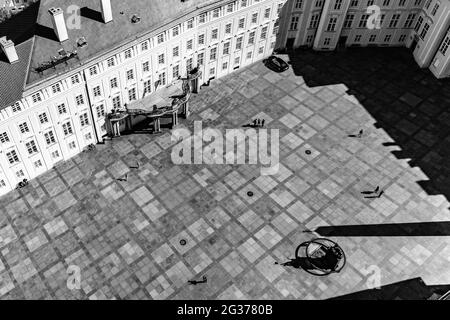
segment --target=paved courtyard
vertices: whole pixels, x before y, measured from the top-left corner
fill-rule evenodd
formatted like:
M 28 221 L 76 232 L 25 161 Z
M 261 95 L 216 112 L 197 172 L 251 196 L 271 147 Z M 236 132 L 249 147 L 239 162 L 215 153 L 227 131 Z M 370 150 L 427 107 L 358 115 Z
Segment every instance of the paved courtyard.
M 260 166 L 252 165 L 173 165 L 170 157 L 172 145 L 170 131 L 158 136 L 143 134 L 127 135 L 98 146 L 96 151 L 82 154 L 31 182 L 29 187 L 0 198 L 0 297 L 6 299 L 324 299 L 368 289 L 367 283 L 375 267 L 380 268 L 382 285 L 420 277 L 429 285 L 450 283 L 450 236 L 362 235 L 329 237 L 341 245 L 347 256 L 347 264 L 341 273 L 325 277 L 315 277 L 301 270 L 274 265 L 275 261 L 284 262 L 292 258 L 298 245 L 314 237 L 304 230 L 345 225 L 390 224 L 448 221 L 450 204 L 442 194 L 425 190 L 419 182 L 431 179 L 425 172 L 432 172 L 433 186 L 448 182 L 448 149 L 431 149 L 435 120 L 448 127 L 450 120 L 448 83 L 437 82 L 428 72 L 416 70 L 400 79 L 386 73 L 397 64 L 399 75 L 415 67 L 408 53 L 387 50 L 383 53 L 374 50 L 374 56 L 339 53 L 335 55 L 301 52 L 291 57 L 296 70 L 277 75 L 258 63 L 213 82 L 192 99 L 193 116 L 179 125 L 192 129 L 194 120 L 203 120 L 203 126 L 224 129 L 239 128 L 255 118 L 264 118 L 268 128 L 280 129 L 280 172 L 274 176 L 260 176 Z M 409 158 L 398 156 L 401 141 L 420 153 L 420 145 L 425 146 L 424 153 L 413 161 L 430 164 L 427 168 L 410 164 Z M 67 288 L 68 268 L 75 265 L 81 268 L 81 291 Z M 361 192 L 380 186 L 385 192 L 381 198 L 365 199 Z M 375 118 L 385 113 L 382 108 L 403 125 L 383 126 L 391 119 Z M 189 287 L 187 280 L 200 280 L 205 274 L 209 282 Z M 450 142 L 448 132 L 434 142 Z M 361 138 L 348 138 L 360 130 L 364 132 Z M 317 69 L 322 60 L 327 70 Z M 128 174 L 127 182 L 116 180 Z M 408 120 L 408 115 L 416 113 L 415 120 Z M 179 245 L 183 238 L 187 245 Z

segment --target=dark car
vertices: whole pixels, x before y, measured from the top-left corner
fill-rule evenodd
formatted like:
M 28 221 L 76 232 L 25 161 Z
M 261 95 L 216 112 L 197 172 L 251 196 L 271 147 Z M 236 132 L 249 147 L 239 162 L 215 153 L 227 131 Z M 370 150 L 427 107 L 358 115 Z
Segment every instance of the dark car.
M 282 59 L 275 56 L 270 56 L 270 57 L 264 60 L 263 61 L 263 62 L 266 66 L 267 67 L 276 72 L 278 72 L 280 73 L 285 71 L 289 69 L 289 65 L 283 60 Z

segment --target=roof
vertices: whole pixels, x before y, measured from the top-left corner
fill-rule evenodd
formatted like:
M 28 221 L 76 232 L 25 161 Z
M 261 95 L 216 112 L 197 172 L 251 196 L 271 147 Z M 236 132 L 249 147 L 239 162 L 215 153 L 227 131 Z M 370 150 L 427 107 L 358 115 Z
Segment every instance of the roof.
M 100 10 L 100 1 L 84 0 L 44 0 L 37 3 L 4 24 L 0 24 L 0 36 L 6 36 L 16 44 L 20 60 L 19 64 L 9 65 L 4 59 L 0 59 L 0 74 L 6 81 L 0 81 L 0 109 L 17 101 L 17 92 L 20 87 L 24 91 L 25 87 L 32 86 L 58 74 L 64 73 L 105 53 L 109 50 L 132 41 L 139 36 L 163 26 L 180 17 L 202 7 L 215 3 L 223 2 L 223 0 L 190 0 L 183 2 L 179 0 L 134 0 L 130 1 L 116 0 L 111 0 L 113 15 L 113 21 L 107 24 L 102 22 Z M 66 20 L 69 39 L 61 44 L 56 38 L 48 11 L 50 7 L 61 8 L 64 12 L 64 16 Z M 67 63 L 45 71 L 39 74 L 35 68 L 57 56 L 60 49 L 64 49 L 68 52 L 78 51 L 78 59 L 70 59 Z M 80 28 L 74 28 L 69 24 L 75 21 L 71 10 L 74 3 L 81 9 Z M 34 43 L 32 47 L 30 63 L 26 71 L 23 64 L 28 61 L 25 50 L 30 48 L 19 44 L 27 42 L 34 37 Z M 87 40 L 88 45 L 81 48 L 77 47 L 77 40 L 82 37 Z M 142 19 L 139 23 L 133 24 L 130 20 L 135 13 Z M 12 90 L 11 82 L 23 84 L 14 88 L 13 93 L 8 92 Z M 16 29 L 20 27 L 20 32 Z

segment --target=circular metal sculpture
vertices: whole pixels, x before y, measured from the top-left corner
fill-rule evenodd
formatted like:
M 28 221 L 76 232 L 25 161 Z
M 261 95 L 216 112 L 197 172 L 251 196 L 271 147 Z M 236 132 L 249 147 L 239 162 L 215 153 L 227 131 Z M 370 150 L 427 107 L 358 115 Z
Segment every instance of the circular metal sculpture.
M 318 276 L 325 276 L 334 273 L 339 273 L 345 265 L 346 261 L 345 253 L 338 244 L 331 240 L 323 238 L 319 238 L 304 243 L 299 246 L 296 251 L 296 259 L 303 260 L 305 261 L 302 266 L 303 269 L 309 273 Z

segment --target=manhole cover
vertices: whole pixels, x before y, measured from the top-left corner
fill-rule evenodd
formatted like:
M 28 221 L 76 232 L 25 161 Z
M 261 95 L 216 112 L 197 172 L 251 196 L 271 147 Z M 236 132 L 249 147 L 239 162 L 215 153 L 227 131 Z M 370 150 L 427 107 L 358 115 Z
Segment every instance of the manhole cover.
M 311 150 L 307 150 L 304 152 L 308 155 L 311 155 L 312 154 Z
M 247 193 L 248 197 L 253 197 L 254 195 L 255 194 L 251 191 L 248 191 Z
M 180 241 L 180 245 L 185 246 L 187 243 L 188 242 L 184 239 L 183 239 L 181 240 Z

